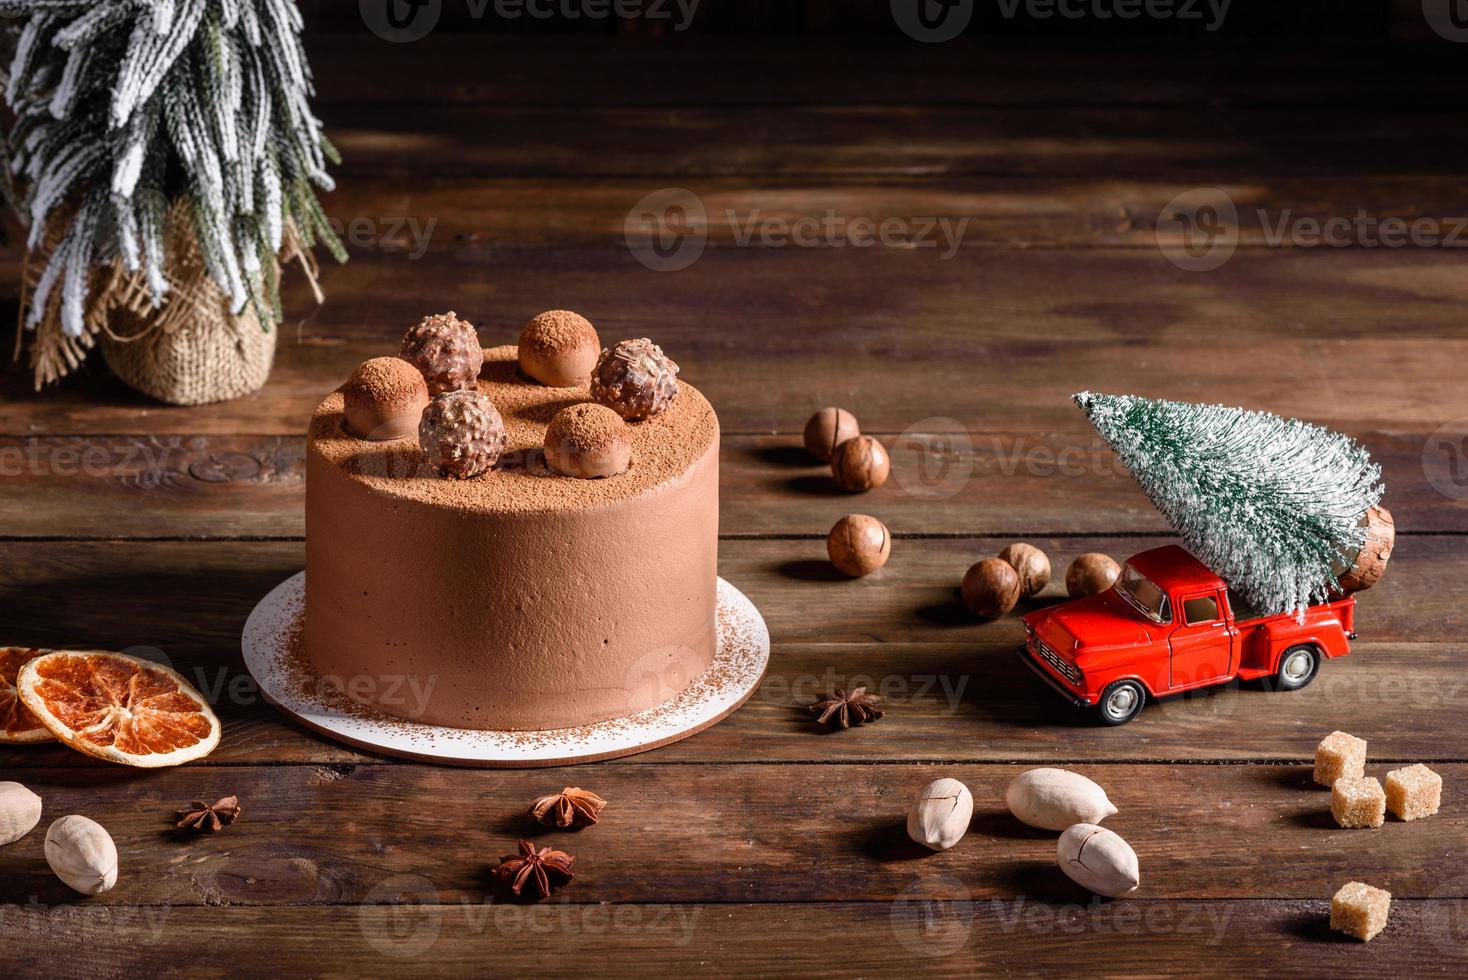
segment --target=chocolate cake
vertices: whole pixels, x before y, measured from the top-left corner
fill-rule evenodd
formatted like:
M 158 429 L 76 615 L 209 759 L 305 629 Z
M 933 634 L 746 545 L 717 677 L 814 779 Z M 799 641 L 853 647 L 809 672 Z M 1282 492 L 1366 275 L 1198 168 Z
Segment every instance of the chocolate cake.
M 631 463 L 616 475 L 587 479 L 588 466 L 564 475 L 547 464 L 543 450 L 550 421 L 564 408 L 593 401 L 590 386 L 548 387 L 520 371 L 516 346 L 486 349 L 474 390 L 490 399 L 504 422 L 504 446 L 488 471 L 461 480 L 431 464 L 414 436 L 376 441 L 360 438 L 345 424 L 343 391 L 332 392 L 317 408 L 310 423 L 307 452 L 305 654 L 323 681 L 388 714 L 438 726 L 523 731 L 576 727 L 648 709 L 681 692 L 709 665 L 715 654 L 719 426 L 708 400 L 682 380 L 663 411 L 626 425 Z

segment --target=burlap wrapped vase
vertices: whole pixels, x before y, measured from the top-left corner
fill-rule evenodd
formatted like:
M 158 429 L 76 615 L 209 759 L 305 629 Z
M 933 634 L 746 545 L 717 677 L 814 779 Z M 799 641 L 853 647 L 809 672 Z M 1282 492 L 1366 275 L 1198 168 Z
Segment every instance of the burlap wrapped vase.
M 253 303 L 237 313 L 231 312 L 229 298 L 209 275 L 188 217 L 186 201 L 175 201 L 167 216 L 167 266 L 163 277 L 168 286 L 157 306 L 143 271 L 126 271 L 119 262 L 94 270 L 85 316 L 86 330 L 79 336 L 66 335 L 60 328 L 54 304 L 48 309 L 31 356 L 38 389 L 77 367 L 98 338 L 108 367 L 129 386 L 162 402 L 179 405 L 198 405 L 241 397 L 262 388 L 271 370 L 277 341 L 276 329 L 263 324 Z M 299 259 L 318 302 L 323 298 L 316 281 L 317 266 L 302 245 L 293 223 L 287 222 L 281 256 L 262 274 L 278 280 L 281 262 Z M 34 289 L 35 264 L 28 261 L 23 284 Z
M 156 399 L 176 405 L 198 405 L 240 397 L 258 390 L 269 377 L 276 345 L 276 331 L 264 329 L 251 309 L 236 317 L 223 308 L 194 316 L 168 330 L 159 321 L 174 319 L 165 311 L 148 311 L 144 316 L 124 307 L 112 310 L 100 345 L 108 367 L 129 386 Z

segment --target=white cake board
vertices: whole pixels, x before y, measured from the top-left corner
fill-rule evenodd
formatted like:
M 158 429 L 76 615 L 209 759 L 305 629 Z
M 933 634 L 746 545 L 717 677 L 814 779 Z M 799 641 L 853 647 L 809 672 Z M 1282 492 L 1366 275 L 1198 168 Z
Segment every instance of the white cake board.
M 722 578 L 718 580 L 717 622 L 718 648 L 711 666 L 684 691 L 664 703 L 636 714 L 576 728 L 533 732 L 471 730 L 357 716 L 302 690 L 300 668 L 289 655 L 288 636 L 304 614 L 304 570 L 281 583 L 262 599 L 248 617 L 242 636 L 243 659 L 266 699 L 305 726 L 335 740 L 383 754 L 448 765 L 497 768 L 530 768 L 584 763 L 635 754 L 680 740 L 712 726 L 732 713 L 750 697 L 764 676 L 771 649 L 768 630 L 760 613 L 748 598 Z

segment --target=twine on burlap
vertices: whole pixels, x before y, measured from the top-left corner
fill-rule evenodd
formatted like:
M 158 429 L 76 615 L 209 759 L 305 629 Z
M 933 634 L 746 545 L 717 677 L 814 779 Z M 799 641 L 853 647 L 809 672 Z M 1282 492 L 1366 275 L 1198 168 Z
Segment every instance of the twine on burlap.
M 161 401 L 179 405 L 197 405 L 239 397 L 259 389 L 268 378 L 276 345 L 276 330 L 264 328 L 252 304 L 238 314 L 230 313 L 228 297 L 210 277 L 189 218 L 187 201 L 174 202 L 166 222 L 167 267 L 163 276 L 169 285 L 161 306 L 155 307 L 144 272 L 128 272 L 119 260 L 93 270 L 82 336 L 69 336 L 61 329 L 59 303 L 50 303 L 43 314 L 31 355 L 36 390 L 75 369 L 100 337 L 103 356 L 110 370 L 131 387 Z M 298 258 L 318 303 L 325 299 L 317 282 L 318 268 L 291 221 L 286 223 L 280 257 L 272 260 L 274 276 L 280 275 L 280 263 Z M 28 251 L 22 278 L 22 316 L 27 306 L 26 299 L 39 276 L 39 265 Z M 50 235 L 44 249 L 55 247 Z

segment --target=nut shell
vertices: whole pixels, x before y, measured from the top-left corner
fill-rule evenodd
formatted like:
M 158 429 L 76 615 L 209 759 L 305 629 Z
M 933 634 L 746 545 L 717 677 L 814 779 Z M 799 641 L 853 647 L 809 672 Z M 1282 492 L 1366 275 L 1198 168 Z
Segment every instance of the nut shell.
M 1380 580 L 1384 573 L 1394 546 L 1395 528 L 1393 515 L 1384 507 L 1378 505 L 1370 508 L 1363 519 L 1366 527 L 1366 538 L 1351 568 L 1338 578 L 1341 592 L 1348 594 L 1370 588 Z
M 935 851 L 945 850 L 954 846 L 967 833 L 973 814 L 973 798 L 967 786 L 957 779 L 941 778 L 932 782 L 921 791 L 908 814 L 907 831 L 912 840 Z
M 1085 776 L 1068 770 L 1047 767 L 1028 770 L 1011 780 L 1005 791 L 1006 804 L 1014 816 L 1028 826 L 1055 831 L 1059 831 L 1078 823 L 1096 824 L 1118 812 L 1102 787 Z
M 72 889 L 84 895 L 95 895 L 109 890 L 115 885 L 118 874 L 118 854 L 113 840 L 102 826 L 84 816 L 69 815 L 58 819 L 50 827 L 44 840 L 44 855 L 53 872 Z
M 649 418 L 658 414 L 670 404 L 678 393 L 678 366 L 649 338 L 619 341 L 614 347 L 603 350 L 593 370 L 590 391 L 594 401 L 611 409 L 629 421 Z
M 803 438 L 806 450 L 822 462 L 830 462 L 836 446 L 861 434 L 856 418 L 850 412 L 835 406 L 828 406 L 814 413 L 805 426 Z
M 553 417 L 546 431 L 543 444 L 547 463 L 562 475 L 586 479 L 611 477 L 626 472 L 631 463 L 631 447 L 627 424 L 618 414 L 605 406 L 582 403 L 564 408 Z
M 9 844 L 27 835 L 39 823 L 43 806 L 42 799 L 19 782 L 0 782 L 0 846 Z
M 1009 563 L 999 558 L 989 558 L 974 564 L 964 576 L 961 586 L 961 593 L 965 605 L 977 615 L 986 618 L 998 618 L 1013 609 L 1021 595 L 1020 576 Z
M 842 488 L 850 492 L 864 492 L 881 486 L 886 480 L 890 472 L 890 458 L 884 446 L 874 437 L 860 435 L 840 443 L 833 452 L 831 459 L 832 476 Z
M 539 314 L 526 323 L 519 338 L 518 361 L 523 372 L 550 387 L 570 387 L 588 383 L 599 357 L 601 345 L 593 325 L 579 314 L 566 310 L 551 310 Z
M 1009 545 L 999 553 L 998 557 L 1012 566 L 1019 575 L 1020 593 L 1022 598 L 1032 597 L 1044 589 L 1050 580 L 1052 572 L 1050 561 L 1044 552 L 1035 546 L 1022 542 L 1017 542 Z
M 1074 881 L 1096 894 L 1108 897 L 1118 897 L 1135 891 L 1140 883 L 1139 863 L 1134 850 L 1114 831 L 1089 823 L 1079 823 L 1065 830 L 1057 844 L 1057 862 L 1064 873 Z
M 429 465 L 445 476 L 462 479 L 477 477 L 491 470 L 506 446 L 507 436 L 501 415 L 489 397 L 476 391 L 452 391 L 436 395 L 423 412 L 418 431 L 420 446 Z
M 346 426 L 353 434 L 371 441 L 393 440 L 414 434 L 430 396 L 425 379 L 416 367 L 399 357 L 386 356 L 369 359 L 360 365 L 342 387 Z
M 1100 553 L 1086 553 L 1076 558 L 1069 567 L 1066 576 L 1066 586 L 1068 595 L 1073 598 L 1080 598 L 1104 592 L 1113 585 L 1120 573 L 1120 566 L 1108 556 Z
M 881 568 L 890 557 L 891 535 L 886 526 L 876 518 L 861 514 L 852 514 L 843 517 L 834 525 L 828 535 L 827 544 L 828 556 L 837 569 L 848 576 L 855 578 L 863 577 Z
M 473 325 L 459 318 L 452 311 L 425 317 L 421 322 L 408 330 L 403 339 L 400 356 L 420 370 L 431 395 L 473 388 L 483 364 L 483 350 Z

